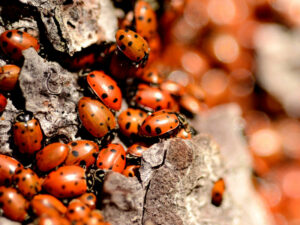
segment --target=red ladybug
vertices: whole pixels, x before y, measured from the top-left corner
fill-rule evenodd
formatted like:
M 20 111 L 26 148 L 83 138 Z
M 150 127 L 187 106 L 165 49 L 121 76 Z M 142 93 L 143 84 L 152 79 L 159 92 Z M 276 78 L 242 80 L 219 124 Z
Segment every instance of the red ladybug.
M 12 177 L 16 170 L 23 167 L 20 162 L 13 158 L 5 155 L 0 154 L 0 185 L 10 185 L 12 181 Z
M 68 155 L 69 151 L 69 146 L 65 144 L 57 142 L 58 143 L 53 143 L 48 145 L 41 150 L 42 151 L 37 152 L 36 157 L 36 163 L 39 170 L 44 172 L 49 171 L 55 168 L 61 164 L 65 161 Z
M 141 167 L 138 165 L 130 165 L 126 167 L 122 173 L 124 175 L 127 177 L 132 177 L 136 176 L 136 171 Z
M 37 216 L 40 216 L 44 214 L 56 215 L 57 213 L 62 215 L 66 213 L 67 209 L 62 202 L 53 196 L 52 195 L 44 194 L 39 194 L 34 196 L 30 203 L 33 211 Z
M 4 32 L 3 32 L 0 37 L 0 46 L 3 52 L 9 57 L 15 60 L 19 60 L 23 57 L 22 52 L 22 51 L 31 47 L 32 47 L 37 51 L 39 50 L 40 46 L 37 39 L 33 37 L 29 34 L 25 32 L 17 30 L 8 30 Z
M 185 92 L 185 90 L 183 86 L 175 82 L 170 80 L 167 80 L 163 82 L 160 85 L 160 89 L 165 91 L 175 96 L 182 96 Z
M 147 60 L 150 50 L 147 42 L 145 39 L 135 32 L 131 30 L 125 29 L 126 30 L 121 29 L 116 32 L 116 42 L 117 44 L 119 49 L 131 60 L 136 62 L 145 61 Z
M 87 140 L 78 140 L 68 143 L 68 145 L 70 150 L 67 158 L 65 162 L 66 165 L 83 165 L 87 168 L 94 164 L 96 160 L 97 154 L 99 151 L 98 145 L 95 142 Z
M 193 96 L 188 94 L 184 94 L 184 95 L 180 97 L 179 103 L 181 107 L 185 110 L 186 110 L 190 113 L 195 114 L 199 114 L 199 113 L 204 111 L 204 104 L 199 101 L 198 99 Z
M 35 195 L 39 192 L 40 192 L 42 188 L 41 185 L 41 181 L 37 174 L 29 168 L 18 168 L 13 176 L 14 183 L 15 183 L 18 190 L 22 193 L 24 197 L 29 198 L 33 197 Z
M 18 80 L 21 68 L 15 65 L 6 65 L 1 67 L 0 68 L 0 90 L 6 91 L 10 91 L 13 90 Z
M 107 107 L 117 111 L 120 110 L 122 102 L 122 94 L 120 89 L 117 84 L 111 77 L 107 75 L 102 71 L 92 71 L 87 77 L 87 81 L 88 83 L 91 88 L 95 93 Z
M 71 225 L 71 222 L 67 219 L 64 217 L 59 215 L 49 214 L 43 214 L 38 218 L 36 219 L 34 224 L 39 225 Z
M 138 74 L 138 78 L 144 82 L 155 85 L 161 84 L 164 80 L 164 78 L 160 73 L 156 67 L 152 65 L 153 66 L 147 67 L 139 76 Z
M 176 137 L 184 139 L 191 139 L 193 135 L 192 132 L 188 132 L 185 128 L 181 128 L 177 135 L 176 136 Z
M 161 90 L 159 88 L 153 87 L 148 86 L 148 87 L 143 86 L 143 88 L 139 85 L 138 89 L 133 99 L 134 104 L 141 108 L 142 108 L 148 111 L 157 111 L 163 109 L 171 109 L 175 111 L 179 110 L 178 109 L 178 105 L 169 93 Z
M 122 145 L 118 144 L 110 144 L 105 148 L 100 150 L 100 152 L 98 156 L 96 164 L 99 169 L 108 170 L 110 170 L 121 173 L 124 170 L 126 162 L 126 153 Z
M 111 111 L 104 105 L 100 102 L 91 98 L 87 97 L 82 97 L 79 102 L 78 105 L 79 116 L 82 123 L 85 128 L 94 136 L 99 138 L 103 137 L 110 131 L 116 127 L 116 123 L 115 118 Z
M 66 214 L 66 217 L 74 224 L 79 221 L 82 220 L 90 214 L 91 210 L 88 206 L 87 206 L 81 201 L 77 199 L 74 199 L 69 203 Z
M 96 196 L 92 193 L 85 193 L 76 199 L 80 200 L 82 202 L 92 210 L 96 208 L 96 204 L 97 200 Z
M 13 127 L 14 142 L 15 144 L 18 148 L 21 153 L 33 154 L 35 152 L 41 149 L 42 145 L 43 136 L 41 128 L 39 123 L 37 119 L 34 118 L 32 113 L 30 112 L 23 113 L 18 115 L 16 119 L 16 121 Z
M 225 183 L 223 179 L 221 178 L 215 182 L 213 188 L 212 187 L 211 198 L 211 203 L 216 206 L 218 207 L 222 204 L 224 191 L 225 191 Z
M 152 38 L 156 33 L 157 29 L 157 24 L 156 15 L 154 11 L 150 5 L 146 2 L 141 0 L 135 4 L 134 12 L 136 24 L 136 29 L 137 33 L 141 35 L 143 37 L 148 40 Z
M 82 194 L 86 192 L 87 188 L 87 186 L 84 169 L 78 166 L 63 166 L 54 171 L 52 171 L 45 179 L 43 184 L 43 188 L 49 193 L 54 196 L 60 198 L 68 198 L 77 196 Z
M 179 131 L 180 128 L 185 127 L 183 128 L 188 128 L 188 125 L 186 120 L 184 116 L 178 113 L 174 112 L 170 110 L 162 110 L 155 112 L 148 116 L 143 123 L 139 130 L 139 135 L 143 136 L 144 137 L 159 137 L 163 135 L 170 135 Z
M 87 225 L 85 224 L 92 225 L 110 225 L 110 223 L 103 221 L 104 219 L 102 213 L 98 210 L 94 210 L 90 212 L 88 216 L 83 219 L 83 220 L 78 222 L 78 223 L 75 224 L 77 225 Z
M 28 216 L 27 211 L 29 207 L 29 203 L 22 195 L 18 193 L 16 189 L 9 187 L 9 188 L 2 186 L 0 186 L 0 201 L 1 207 L 5 216 L 12 220 L 21 222 L 28 218 Z
M 136 135 L 137 135 L 139 127 L 140 127 L 142 123 L 145 119 L 147 117 L 147 113 L 139 109 L 128 108 L 122 112 L 121 113 L 118 117 L 118 120 L 119 128 L 122 133 L 123 134 L 128 137 L 132 137 Z
M 0 113 L 5 110 L 7 103 L 7 98 L 3 95 L 0 93 Z
M 147 149 L 148 151 L 148 147 L 147 147 L 140 143 L 136 143 L 134 144 L 129 147 L 128 148 L 126 153 L 136 157 L 142 157 L 143 151 L 144 153 Z

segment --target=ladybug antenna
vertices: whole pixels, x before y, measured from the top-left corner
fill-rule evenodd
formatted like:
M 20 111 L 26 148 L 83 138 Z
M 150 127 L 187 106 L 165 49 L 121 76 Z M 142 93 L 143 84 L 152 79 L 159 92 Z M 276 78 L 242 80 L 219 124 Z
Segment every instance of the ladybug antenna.
M 32 119 L 33 117 L 33 113 L 29 111 L 24 111 L 22 112 L 16 116 L 16 121 L 21 122 L 26 122 Z

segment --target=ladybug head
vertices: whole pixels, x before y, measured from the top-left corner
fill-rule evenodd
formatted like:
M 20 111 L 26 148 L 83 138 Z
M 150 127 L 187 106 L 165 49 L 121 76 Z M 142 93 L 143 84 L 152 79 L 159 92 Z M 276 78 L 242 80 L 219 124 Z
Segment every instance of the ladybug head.
M 16 120 L 18 122 L 26 122 L 30 121 L 33 117 L 33 113 L 28 111 L 24 111 L 17 115 Z
M 187 127 L 188 126 L 188 122 L 186 117 L 182 114 L 180 113 L 176 113 L 177 116 L 180 122 L 183 127 Z

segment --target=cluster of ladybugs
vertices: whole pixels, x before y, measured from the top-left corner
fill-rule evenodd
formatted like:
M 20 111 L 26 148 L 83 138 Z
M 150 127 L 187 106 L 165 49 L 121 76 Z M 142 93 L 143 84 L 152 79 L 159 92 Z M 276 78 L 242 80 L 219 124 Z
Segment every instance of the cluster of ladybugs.
M 128 177 L 136 176 L 143 152 L 147 150 L 150 144 L 162 138 L 177 137 L 188 139 L 192 137 L 195 132 L 189 125 L 184 115 L 178 113 L 180 108 L 192 114 L 201 111 L 201 103 L 195 98 L 187 94 L 182 86 L 173 81 L 165 80 L 154 66 L 150 65 L 142 69 L 136 74 L 137 87 L 133 93 L 126 96 L 130 107 L 120 112 L 116 120 L 114 112 L 120 111 L 122 104 L 122 91 L 115 80 L 102 71 L 92 71 L 85 77 L 89 87 L 96 96 L 92 97 L 82 97 L 78 103 L 78 110 L 80 121 L 88 133 L 96 139 L 102 139 L 114 133 L 119 132 L 120 137 L 126 137 L 131 145 L 126 151 L 121 144 L 109 143 L 99 149 L 98 144 L 90 140 L 79 140 L 66 143 L 55 142 L 47 145 L 43 148 L 43 133 L 39 123 L 30 112 L 24 112 L 18 115 L 13 126 L 13 135 L 14 143 L 20 153 L 32 156 L 34 160 L 31 168 L 26 168 L 14 158 L 0 154 L 0 203 L 4 215 L 13 220 L 20 221 L 25 221 L 29 214 L 36 215 L 38 224 L 88 224 L 110 224 L 104 221 L 101 214 L 96 208 L 96 196 L 99 191 L 97 181 L 102 179 L 99 171 L 110 170 L 121 173 Z M 116 51 L 138 66 L 146 65 L 150 52 L 149 44 L 152 39 L 157 37 L 157 25 L 155 13 L 149 4 L 143 1 L 137 1 L 134 12 L 136 32 L 125 28 L 117 31 L 116 36 Z M 18 61 L 22 59 L 22 50 L 32 47 L 39 51 L 39 42 L 27 33 L 16 30 L 9 30 L 0 35 L 0 47 L 5 54 L 12 59 Z M 20 68 L 14 65 L 6 65 L 0 68 L 0 90 L 7 91 L 13 90 L 17 82 Z M 217 181 L 212 193 L 212 203 L 219 207 L 222 201 L 222 194 L 224 190 L 224 181 Z M 6 98 L 0 93 L 0 112 L 4 110 L 6 105 Z M 59 199 L 68 199 L 77 198 L 67 203 L 67 208 Z

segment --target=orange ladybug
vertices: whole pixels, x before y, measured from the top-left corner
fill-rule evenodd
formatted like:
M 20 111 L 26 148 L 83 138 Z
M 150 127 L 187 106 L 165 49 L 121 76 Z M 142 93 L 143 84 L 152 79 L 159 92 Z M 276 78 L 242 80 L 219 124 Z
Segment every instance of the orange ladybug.
M 216 206 L 219 207 L 222 203 L 223 199 L 223 195 L 226 187 L 225 188 L 225 183 L 223 179 L 221 178 L 215 182 L 213 188 L 212 187 L 211 198 L 211 203 Z

